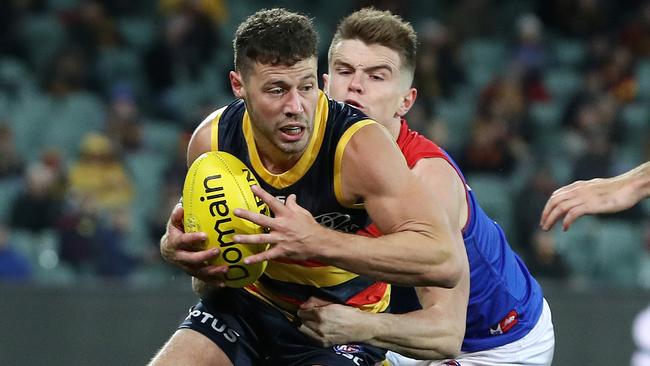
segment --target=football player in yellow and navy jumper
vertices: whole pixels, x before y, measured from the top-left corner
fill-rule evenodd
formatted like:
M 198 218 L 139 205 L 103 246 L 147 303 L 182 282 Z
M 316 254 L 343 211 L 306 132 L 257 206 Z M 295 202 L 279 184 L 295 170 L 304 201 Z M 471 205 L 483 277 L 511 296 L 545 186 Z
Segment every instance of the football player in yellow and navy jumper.
M 233 154 L 249 167 L 261 184 L 253 192 L 273 210 L 273 218 L 237 208 L 234 214 L 270 229 L 268 234 L 236 235 L 233 241 L 241 243 L 272 243 L 268 251 L 247 257 L 248 261 L 270 260 L 265 273 L 256 283 L 246 288 L 206 291 L 181 326 L 151 362 L 152 366 L 183 364 L 205 365 L 373 365 L 384 359 L 384 350 L 363 343 L 343 344 L 327 347 L 299 332 L 294 312 L 310 298 L 315 297 L 331 302 L 349 305 L 366 312 L 384 312 L 389 304 L 390 288 L 380 281 L 403 283 L 415 286 L 455 286 L 461 277 L 464 248 L 455 245 L 456 237 L 447 219 L 440 215 L 432 195 L 409 169 L 395 142 L 383 127 L 349 106 L 329 100 L 317 87 L 316 35 L 308 18 L 282 9 L 258 11 L 239 26 L 234 43 L 236 70 L 229 73 L 231 86 L 236 97 L 243 99 L 215 112 L 196 128 L 188 149 L 188 164 L 206 151 L 219 150 Z M 201 240 L 201 233 L 183 233 L 181 206 L 172 212 L 161 246 L 163 256 L 192 275 L 213 284 L 218 281 L 219 268 L 211 268 L 204 263 L 215 251 L 196 249 Z M 369 223 L 371 219 L 385 235 L 371 238 L 353 234 Z
M 378 312 L 386 310 L 390 297 L 390 286 L 336 267 L 309 260 L 285 260 L 270 260 L 265 272 L 257 282 L 243 289 L 225 289 L 209 293 L 191 312 L 181 326 L 199 331 L 219 345 L 237 366 L 267 358 L 273 364 L 286 365 L 307 360 L 314 363 L 332 364 L 332 357 L 337 365 L 362 360 L 371 364 L 383 359 L 384 350 L 362 344 L 323 348 L 307 340 L 291 322 L 300 305 L 313 296 L 333 302 L 355 306 L 365 311 Z M 342 103 L 334 102 L 319 92 L 312 139 L 303 155 L 295 166 L 281 175 L 269 173 L 261 162 L 252 133 L 250 119 L 242 100 L 235 101 L 212 115 L 209 122 L 211 126 L 211 149 L 228 152 L 236 156 L 251 168 L 261 186 L 276 197 L 285 197 L 295 193 L 301 206 L 311 212 L 320 223 L 334 229 L 353 233 L 369 224 L 368 214 L 360 207 L 346 207 L 339 202 L 337 178 L 341 162 L 341 153 L 350 137 L 363 126 L 374 122 L 358 111 Z

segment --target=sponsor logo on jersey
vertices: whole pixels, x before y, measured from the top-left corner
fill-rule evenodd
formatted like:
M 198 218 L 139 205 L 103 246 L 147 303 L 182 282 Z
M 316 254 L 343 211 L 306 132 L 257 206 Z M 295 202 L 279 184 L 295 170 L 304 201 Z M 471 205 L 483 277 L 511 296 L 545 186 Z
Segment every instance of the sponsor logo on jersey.
M 347 232 L 354 232 L 360 228 L 357 224 L 350 223 L 351 219 L 350 215 L 338 212 L 332 212 L 330 213 L 326 213 L 319 215 L 314 218 L 319 224 L 327 228 L 340 231 Z
M 337 352 L 353 353 L 357 353 L 362 351 L 360 346 L 354 345 L 345 344 L 341 345 L 338 345 L 334 346 L 334 350 Z
M 356 353 L 362 352 L 361 346 L 345 344 L 343 345 L 337 345 L 333 347 L 334 351 L 339 355 L 343 357 L 352 361 L 356 365 L 361 365 L 363 360 L 359 357 L 353 354 Z
M 462 366 L 459 361 L 453 360 L 449 360 L 442 364 L 444 366 Z
M 518 323 L 518 314 L 515 310 L 511 310 L 496 326 L 490 328 L 490 335 L 499 335 L 507 332 Z

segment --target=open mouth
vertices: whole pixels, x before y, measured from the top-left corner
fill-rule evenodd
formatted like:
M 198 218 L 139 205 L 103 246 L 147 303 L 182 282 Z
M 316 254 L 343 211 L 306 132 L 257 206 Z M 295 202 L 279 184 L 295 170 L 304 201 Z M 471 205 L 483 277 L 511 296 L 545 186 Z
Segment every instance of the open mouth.
M 295 142 L 299 141 L 304 137 L 306 129 L 303 125 L 288 125 L 280 128 L 279 130 L 281 134 L 281 139 L 286 142 Z
M 280 129 L 283 133 L 287 135 L 292 136 L 300 135 L 304 129 L 303 127 L 297 126 L 288 126 Z
M 363 109 L 363 105 L 362 105 L 356 101 L 351 99 L 347 99 L 346 101 L 345 99 L 345 103 L 353 106 L 357 108 L 358 109 Z

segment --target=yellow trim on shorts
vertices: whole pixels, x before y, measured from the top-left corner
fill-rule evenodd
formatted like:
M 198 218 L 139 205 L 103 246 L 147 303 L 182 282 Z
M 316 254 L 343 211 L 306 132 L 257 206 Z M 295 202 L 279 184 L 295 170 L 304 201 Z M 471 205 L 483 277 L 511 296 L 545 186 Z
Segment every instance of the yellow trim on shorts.
M 343 199 L 341 170 L 343 155 L 349 141 L 355 133 L 363 127 L 378 123 L 368 119 L 357 122 L 347 129 L 342 136 L 339 141 L 336 148 L 334 164 L 334 188 L 335 196 L 339 204 L 347 208 L 362 209 L 364 208 L 363 202 L 350 205 L 344 203 Z
M 319 91 L 318 101 L 314 119 L 312 135 L 306 149 L 301 157 L 295 165 L 287 171 L 280 174 L 274 174 L 268 171 L 262 163 L 256 147 L 248 111 L 245 112 L 243 118 L 243 131 L 247 145 L 252 167 L 265 182 L 277 189 L 283 189 L 293 184 L 303 177 L 312 165 L 316 159 L 320 150 L 324 138 L 324 134 L 328 119 L 328 113 L 329 107 L 327 98 L 323 92 Z

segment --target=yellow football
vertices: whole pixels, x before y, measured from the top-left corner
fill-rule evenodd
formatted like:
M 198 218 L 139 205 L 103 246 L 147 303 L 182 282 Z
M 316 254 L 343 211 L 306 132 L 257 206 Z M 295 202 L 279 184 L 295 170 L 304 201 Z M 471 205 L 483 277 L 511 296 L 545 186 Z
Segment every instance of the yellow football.
M 220 255 L 210 262 L 215 265 L 228 265 L 229 269 L 225 276 L 225 282 L 227 287 L 242 287 L 253 282 L 259 278 L 266 268 L 266 262 L 249 265 L 242 263 L 245 257 L 267 250 L 268 245 L 239 244 L 233 241 L 234 234 L 257 234 L 265 232 L 263 228 L 249 221 L 235 216 L 233 211 L 236 207 L 268 215 L 269 211 L 267 205 L 253 194 L 250 186 L 259 184 L 249 168 L 236 157 L 226 152 L 212 151 L 203 154 L 196 159 L 189 168 L 183 188 L 184 228 L 187 232 L 205 232 L 208 236 L 206 248 L 220 247 Z

